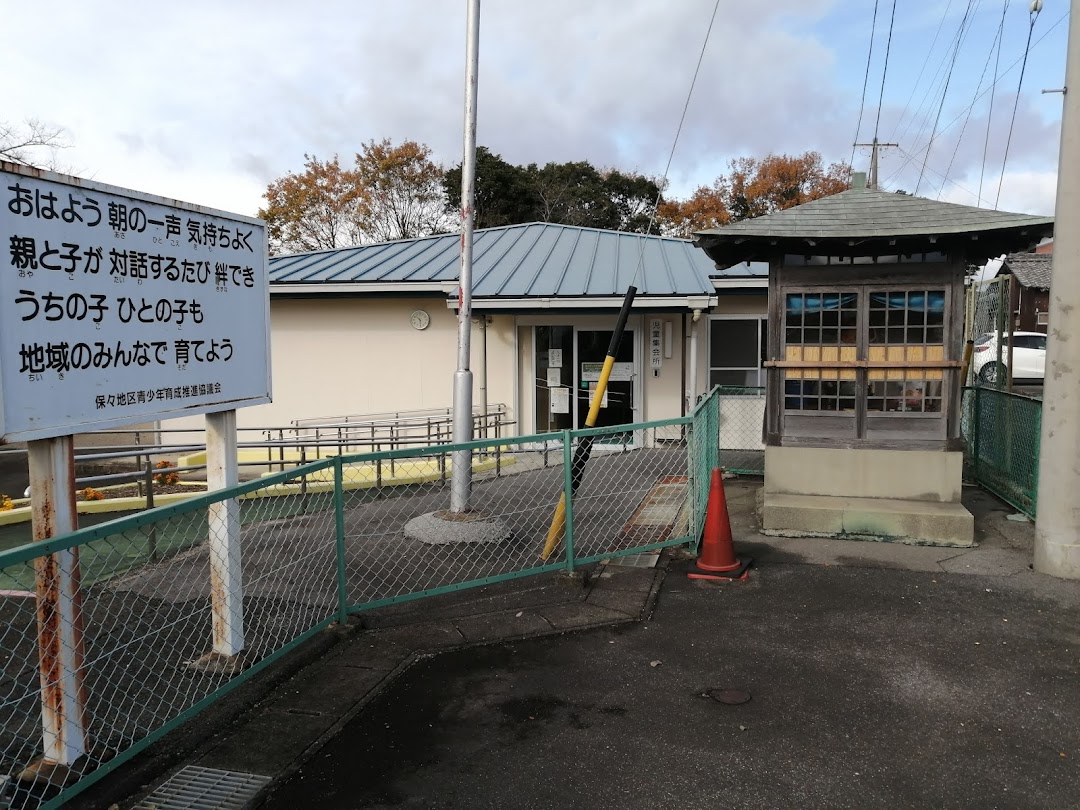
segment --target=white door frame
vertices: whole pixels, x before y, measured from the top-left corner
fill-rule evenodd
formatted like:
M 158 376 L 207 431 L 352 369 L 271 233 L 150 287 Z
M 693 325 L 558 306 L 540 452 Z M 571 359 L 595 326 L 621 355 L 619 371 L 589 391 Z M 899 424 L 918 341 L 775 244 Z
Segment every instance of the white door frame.
M 528 397 L 531 403 L 532 423 L 527 433 L 537 433 L 539 416 L 536 410 L 537 365 L 536 360 L 536 326 L 570 326 L 573 331 L 573 357 L 575 382 L 580 385 L 578 366 L 578 331 L 611 331 L 612 325 L 610 318 L 603 316 L 569 315 L 563 317 L 546 315 L 540 316 L 518 316 L 517 324 L 531 328 L 531 349 L 525 360 L 528 373 L 524 375 L 518 374 L 518 380 L 523 377 L 529 381 Z M 644 314 L 633 313 L 628 320 L 626 328 L 632 335 L 634 355 L 634 368 L 632 393 L 633 399 L 633 422 L 644 422 L 643 357 Z M 577 425 L 577 389 L 573 391 L 572 421 Z M 517 396 L 522 397 L 525 392 L 519 391 Z

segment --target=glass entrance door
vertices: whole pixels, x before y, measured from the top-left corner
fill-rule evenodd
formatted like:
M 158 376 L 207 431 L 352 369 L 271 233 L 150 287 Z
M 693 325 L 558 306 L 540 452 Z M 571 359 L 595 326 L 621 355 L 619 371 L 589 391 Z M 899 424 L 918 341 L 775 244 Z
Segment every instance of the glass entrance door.
M 629 327 L 624 333 L 597 421 L 597 428 L 634 422 L 635 401 L 634 396 L 636 368 L 635 363 L 635 334 Z M 612 336 L 611 331 L 577 329 L 577 350 L 575 422 L 578 428 L 583 428 L 588 414 L 592 393 L 596 387 Z

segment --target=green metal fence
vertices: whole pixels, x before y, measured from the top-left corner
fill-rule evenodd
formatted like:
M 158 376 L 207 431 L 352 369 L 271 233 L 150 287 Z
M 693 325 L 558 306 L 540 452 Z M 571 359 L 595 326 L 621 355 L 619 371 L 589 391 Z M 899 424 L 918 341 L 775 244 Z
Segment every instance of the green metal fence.
M 701 530 L 709 470 L 717 464 L 717 396 L 715 392 L 688 417 L 630 425 L 326 459 L 234 487 L 0 553 L 0 774 L 14 777 L 44 754 L 42 697 L 61 680 L 79 683 L 85 700 L 86 754 L 72 763 L 67 779 L 0 782 L 0 806 L 55 808 L 318 632 L 356 612 L 399 610 L 402 603 L 505 580 L 574 568 L 610 558 L 677 545 L 695 545 Z M 36 571 L 63 555 L 77 559 L 82 572 L 75 671 L 59 671 L 40 659 L 39 614 L 49 602 L 35 591 Z M 425 531 L 432 514 L 448 521 L 454 450 L 470 450 L 472 461 L 471 509 L 495 529 L 468 542 L 453 542 L 449 531 Z M 222 538 L 214 536 L 207 510 L 235 501 L 240 505 L 239 536 L 242 593 L 221 594 Z M 592 441 L 592 456 L 576 490 L 572 486 L 571 461 L 576 444 Z M 547 558 L 542 557 L 556 505 L 566 495 L 566 522 Z M 223 630 L 242 638 L 242 652 L 234 657 L 213 653 Z M 222 609 L 227 597 L 234 598 L 232 614 Z
M 965 390 L 962 427 L 966 445 L 966 473 L 968 478 L 1001 498 L 1033 519 L 1036 515 L 1042 406 L 1041 400 L 988 387 L 976 386 Z

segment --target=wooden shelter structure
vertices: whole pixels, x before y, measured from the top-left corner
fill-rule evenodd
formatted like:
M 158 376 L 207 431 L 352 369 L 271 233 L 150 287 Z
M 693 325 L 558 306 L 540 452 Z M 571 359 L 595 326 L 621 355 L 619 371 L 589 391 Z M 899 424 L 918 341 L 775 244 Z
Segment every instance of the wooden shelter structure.
M 774 534 L 870 537 L 958 545 L 973 543 L 973 520 L 960 503 L 963 456 L 961 424 L 964 285 L 969 269 L 995 256 L 1033 247 L 1053 230 L 1053 218 L 993 211 L 865 188 L 864 176 L 857 174 L 852 189 L 783 211 L 696 234 L 698 245 L 721 267 L 748 260 L 769 261 L 767 396 L 764 432 L 766 448 L 763 530 Z

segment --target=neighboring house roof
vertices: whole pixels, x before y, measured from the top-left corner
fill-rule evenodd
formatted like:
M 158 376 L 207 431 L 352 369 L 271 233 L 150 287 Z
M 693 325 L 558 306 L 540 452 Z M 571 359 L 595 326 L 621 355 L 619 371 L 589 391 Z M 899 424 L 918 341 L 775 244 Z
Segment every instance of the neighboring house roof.
M 1006 257 L 999 271 L 999 275 L 1008 273 L 1013 275 L 1022 287 L 1049 290 L 1051 280 L 1052 254 L 1048 253 L 1039 254 L 1033 253 L 1015 253 Z
M 716 293 L 709 274 L 716 271 L 712 262 L 688 240 L 546 223 L 534 223 L 475 230 L 473 254 L 473 295 L 476 306 L 524 306 L 539 299 L 565 299 L 581 306 L 614 306 L 634 280 L 641 299 L 670 299 L 671 304 L 685 304 L 688 297 L 702 299 L 695 306 L 709 306 Z M 460 257 L 460 234 L 459 233 L 270 258 L 269 268 L 271 291 L 276 294 L 319 294 L 441 292 L 456 299 Z
M 1005 240 L 1013 245 L 1006 252 L 1029 242 L 1033 245 L 1053 231 L 1053 218 L 995 211 L 889 192 L 854 188 L 846 191 L 771 214 L 696 233 L 697 243 L 720 264 L 782 252 L 820 252 L 842 248 L 862 250 L 892 245 L 896 253 L 919 244 L 962 245 L 969 254 L 982 252 L 987 245 Z

